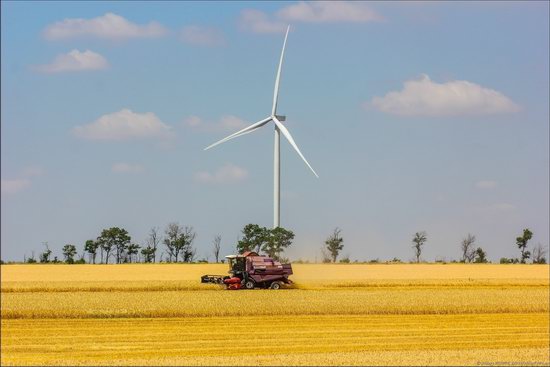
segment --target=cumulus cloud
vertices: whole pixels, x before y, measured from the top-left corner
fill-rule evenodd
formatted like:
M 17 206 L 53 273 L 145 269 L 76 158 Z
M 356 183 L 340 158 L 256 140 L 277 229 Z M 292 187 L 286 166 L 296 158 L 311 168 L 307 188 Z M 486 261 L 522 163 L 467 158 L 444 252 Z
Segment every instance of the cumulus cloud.
M 9 195 L 17 193 L 26 189 L 31 186 L 31 181 L 28 179 L 1 179 L 1 193 L 4 194 Z
M 247 123 L 242 119 L 236 116 L 230 115 L 223 115 L 219 120 L 214 122 L 204 121 L 198 116 L 190 116 L 184 120 L 184 124 L 189 127 L 199 131 L 208 132 L 229 132 L 239 130 L 247 126 Z
M 223 33 L 219 29 L 213 28 L 204 27 L 196 26 L 187 26 L 182 29 L 181 34 L 181 38 L 183 42 L 194 45 L 204 46 L 208 46 L 212 47 L 225 45 L 226 42 Z
M 60 54 L 54 59 L 52 63 L 44 65 L 39 65 L 34 67 L 35 71 L 46 73 L 77 72 L 78 71 L 89 71 L 106 69 L 109 65 L 106 59 L 101 55 L 89 50 L 82 52 L 76 49 L 74 49 L 66 54 Z
M 240 182 L 244 180 L 248 177 L 248 173 L 245 169 L 229 163 L 224 166 L 220 168 L 213 173 L 205 171 L 196 172 L 194 177 L 197 182 L 208 184 L 230 184 Z
M 126 163 L 120 162 L 122 163 L 118 163 L 114 164 L 111 168 L 111 171 L 115 173 L 142 173 L 144 170 L 143 166 L 142 166 L 138 164 L 132 164 Z
M 486 88 L 474 83 L 466 81 L 452 81 L 444 83 L 433 82 L 427 75 L 423 75 L 421 79 L 406 81 L 402 90 L 390 92 L 383 97 L 374 97 L 370 104 L 382 112 L 403 116 L 448 116 L 481 115 L 516 112 L 520 108 L 513 101 L 501 93 L 492 89 Z
M 73 38 L 86 37 L 120 40 L 134 38 L 151 38 L 163 36 L 167 33 L 167 29 L 157 22 L 151 22 L 145 25 L 139 25 L 131 22 L 121 16 L 111 13 L 107 13 L 103 15 L 92 19 L 74 18 L 69 18 L 47 26 L 43 31 L 43 36 L 49 40 L 60 40 Z
M 171 128 L 160 120 L 155 114 L 150 112 L 144 113 L 136 113 L 128 109 L 124 109 L 113 113 L 104 115 L 90 124 L 75 127 L 72 132 L 78 137 L 93 140 L 110 140 L 115 141 L 133 139 L 158 138 L 164 139 L 172 136 Z
M 304 22 L 305 23 L 342 23 L 347 22 L 360 23 L 384 20 L 383 17 L 371 9 L 369 5 L 361 2 L 345 1 L 301 1 L 282 8 L 274 14 L 268 14 L 259 10 L 253 9 L 245 9 L 241 11 L 239 22 L 241 29 L 257 33 L 277 33 L 284 32 L 288 23 Z
M 368 4 L 362 2 L 340 1 L 323 1 L 319 2 L 315 1 L 309 2 L 302 1 L 282 8 L 277 14 L 278 18 L 290 22 L 332 23 L 339 22 L 364 22 L 379 21 L 383 19 L 380 15 L 370 8 Z
M 220 128 L 228 131 L 236 130 L 244 128 L 247 124 L 244 120 L 238 117 L 231 115 L 225 115 L 227 116 L 222 116 L 220 120 L 218 126 L 219 124 Z
M 475 183 L 476 188 L 483 189 L 492 189 L 496 187 L 497 186 L 497 182 L 489 180 L 482 180 Z
M 245 9 L 241 11 L 239 22 L 240 28 L 245 31 L 248 31 L 256 33 L 279 33 L 285 31 L 287 25 L 283 22 L 279 20 L 275 19 L 271 16 L 259 10 L 251 9 Z

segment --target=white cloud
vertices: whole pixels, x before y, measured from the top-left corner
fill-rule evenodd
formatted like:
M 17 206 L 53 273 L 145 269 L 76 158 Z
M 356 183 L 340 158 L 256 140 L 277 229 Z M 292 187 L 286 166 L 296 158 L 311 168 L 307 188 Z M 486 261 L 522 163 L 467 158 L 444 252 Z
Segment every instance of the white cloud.
M 402 90 L 390 92 L 383 97 L 377 97 L 373 98 L 371 105 L 383 112 L 404 116 L 446 116 L 483 115 L 516 112 L 520 108 L 512 100 L 499 92 L 468 81 L 452 81 L 444 83 L 433 82 L 426 74 L 421 79 L 406 81 Z
M 200 127 L 203 123 L 201 118 L 197 116 L 193 115 L 194 116 L 190 116 L 184 120 L 184 124 L 190 127 Z
M 106 69 L 109 65 L 106 59 L 101 55 L 89 50 L 82 52 L 76 49 L 74 49 L 66 54 L 61 54 L 56 57 L 52 63 L 44 65 L 40 65 L 33 67 L 37 71 L 47 73 L 74 72 L 77 71 L 89 71 Z
M 112 113 L 104 115 L 92 123 L 82 126 L 78 126 L 73 129 L 73 132 L 77 137 L 94 140 L 121 140 L 134 139 L 157 138 L 168 138 L 172 136 L 171 128 L 160 120 L 154 113 L 149 112 L 140 114 L 127 109 Z
M 117 163 L 115 164 L 111 167 L 111 171 L 115 173 L 142 173 L 144 170 L 143 166 L 136 164 L 123 163 L 121 162 L 122 163 Z
M 243 128 L 247 125 L 245 121 L 242 119 L 238 117 L 231 115 L 225 115 L 227 116 L 222 116 L 220 120 L 218 125 L 223 129 L 229 131 L 238 130 Z
M 58 40 L 82 37 L 90 37 L 119 40 L 133 38 L 151 38 L 163 36 L 167 33 L 167 29 L 157 22 L 151 22 L 145 25 L 139 25 L 131 22 L 121 16 L 111 13 L 107 13 L 104 15 L 91 19 L 73 18 L 64 20 L 47 26 L 43 32 L 44 37 L 49 40 Z
M 497 186 L 497 182 L 489 180 L 482 180 L 475 183 L 476 188 L 483 189 L 492 189 L 496 187 Z
M 1 179 L 1 193 L 11 195 L 9 194 L 14 194 L 23 190 L 27 189 L 31 185 L 31 181 L 28 179 Z
M 336 23 L 351 22 L 355 23 L 377 21 L 383 20 L 383 17 L 371 9 L 369 5 L 361 2 L 345 1 L 301 1 L 282 8 L 273 15 L 254 9 L 245 9 L 241 11 L 239 22 L 241 29 L 257 33 L 279 33 L 285 31 L 288 23 L 304 22 L 307 23 Z
M 245 169 L 229 163 L 224 166 L 220 168 L 214 173 L 210 173 L 205 171 L 197 172 L 194 177 L 197 182 L 208 184 L 227 184 L 236 183 L 244 180 L 248 177 L 248 173 Z
M 211 122 L 203 121 L 200 117 L 196 116 L 190 116 L 184 120 L 184 124 L 189 127 L 200 131 L 207 132 L 233 132 L 241 129 L 247 126 L 247 123 L 242 119 L 236 116 L 230 115 L 224 115 L 216 122 Z
M 240 28 L 243 30 L 252 32 L 257 33 L 280 33 L 285 31 L 287 25 L 281 21 L 273 19 L 265 13 L 261 11 L 253 9 L 243 9 L 241 13 L 239 21 Z
M 215 28 L 211 28 L 196 26 L 188 26 L 183 28 L 181 32 L 181 39 L 186 43 L 194 45 L 205 46 L 220 46 L 225 45 L 226 42 L 222 32 Z
M 301 1 L 283 8 L 277 13 L 278 18 L 290 22 L 294 22 L 298 21 L 302 22 L 323 23 L 346 22 L 366 22 L 382 20 L 382 17 L 370 8 L 368 4 L 360 2 L 342 1 L 315 1 L 309 2 Z

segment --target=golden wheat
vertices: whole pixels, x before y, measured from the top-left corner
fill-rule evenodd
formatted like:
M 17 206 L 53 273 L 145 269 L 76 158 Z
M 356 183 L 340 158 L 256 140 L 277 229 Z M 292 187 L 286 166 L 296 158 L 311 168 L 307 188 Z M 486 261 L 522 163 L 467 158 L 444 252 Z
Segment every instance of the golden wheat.
M 477 365 L 481 362 L 499 362 L 548 363 L 548 316 L 543 314 L 487 314 L 483 315 L 425 315 L 329 316 L 261 317 L 173 318 L 167 319 L 13 320 L 3 321 L 2 346 L 2 360 L 5 365 L 243 365 L 400 365 Z
M 548 265 L 526 265 L 522 264 L 510 265 L 487 264 L 305 264 L 295 264 L 292 279 L 297 283 L 347 281 L 400 280 L 410 281 L 415 280 L 438 279 L 457 280 L 494 279 L 499 280 L 538 279 L 548 282 Z M 228 264 L 135 264 L 113 265 L 59 265 L 0 265 L 1 278 L 2 282 L 11 281 L 26 282 L 98 282 L 107 281 L 111 282 L 130 281 L 196 281 L 204 274 L 227 274 Z
M 286 290 L 222 291 L 219 286 L 199 283 L 200 274 L 224 274 L 228 265 L 135 264 L 131 265 L 1 265 L 2 364 L 7 365 L 273 365 L 441 364 L 448 365 L 515 363 L 548 364 L 549 267 L 521 265 L 334 265 L 300 264 L 294 266 L 295 288 Z

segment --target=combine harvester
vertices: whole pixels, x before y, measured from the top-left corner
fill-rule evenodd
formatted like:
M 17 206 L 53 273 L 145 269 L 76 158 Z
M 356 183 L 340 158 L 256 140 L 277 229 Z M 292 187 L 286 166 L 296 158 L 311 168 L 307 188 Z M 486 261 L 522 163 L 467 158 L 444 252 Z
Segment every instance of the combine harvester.
M 293 274 L 291 264 L 282 264 L 277 260 L 264 256 L 259 256 L 256 252 L 248 251 L 240 255 L 228 255 L 229 271 L 230 276 L 216 275 L 203 275 L 201 278 L 201 283 L 212 283 L 224 285 L 226 289 L 237 290 L 242 288 L 247 289 L 261 288 L 280 289 L 283 284 L 292 284 L 288 277 Z

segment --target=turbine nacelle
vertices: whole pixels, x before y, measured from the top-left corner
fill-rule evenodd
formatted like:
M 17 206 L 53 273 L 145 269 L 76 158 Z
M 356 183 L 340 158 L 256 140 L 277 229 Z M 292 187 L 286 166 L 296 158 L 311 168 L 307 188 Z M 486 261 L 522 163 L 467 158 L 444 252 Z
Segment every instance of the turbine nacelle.
M 274 164 L 274 228 L 279 227 L 280 223 L 280 165 L 279 157 L 280 133 L 284 136 L 300 157 L 317 178 L 317 174 L 305 158 L 296 144 L 290 133 L 282 123 L 287 117 L 283 115 L 276 115 L 281 72 L 286 44 L 290 26 L 287 28 L 279 63 L 275 83 L 273 98 L 273 102 L 271 114 L 267 117 L 224 138 L 205 148 L 206 150 L 232 139 L 252 132 L 273 121 L 275 128 Z

